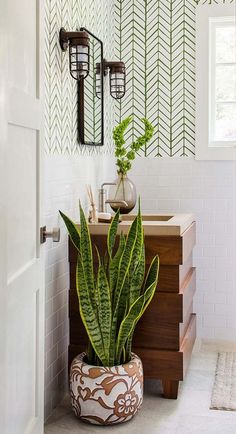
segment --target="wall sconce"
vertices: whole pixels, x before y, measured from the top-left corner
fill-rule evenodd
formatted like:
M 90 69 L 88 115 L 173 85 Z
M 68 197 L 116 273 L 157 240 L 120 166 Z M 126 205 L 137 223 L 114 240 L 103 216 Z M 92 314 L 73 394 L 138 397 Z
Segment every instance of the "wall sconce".
M 67 31 L 63 28 L 60 29 L 59 40 L 61 49 L 65 52 L 69 47 L 69 61 L 70 73 L 73 79 L 77 80 L 78 109 L 77 113 L 78 119 L 78 143 L 93 146 L 104 146 L 104 78 L 109 72 L 110 94 L 114 99 L 120 99 L 125 95 L 126 87 L 125 79 L 126 77 L 125 64 L 120 61 L 105 61 L 103 54 L 103 42 L 86 28 L 82 27 L 76 31 Z M 92 70 L 92 74 L 90 74 L 90 66 Z
M 104 60 L 103 62 L 104 76 L 106 76 L 109 70 L 110 91 L 110 95 L 115 99 L 121 99 L 125 95 L 126 87 L 126 71 L 124 62 L 118 61 L 108 61 Z M 96 64 L 96 95 L 99 99 L 101 95 L 100 76 L 100 64 Z
M 88 76 L 89 72 L 89 34 L 85 31 L 80 31 L 68 32 L 63 28 L 61 28 L 59 38 L 59 40 L 62 51 L 66 51 L 69 46 L 69 58 L 70 74 L 75 80 L 79 80 L 84 79 Z
M 126 87 L 126 75 L 125 66 L 124 62 L 118 61 L 113 61 L 109 62 L 105 62 L 105 69 L 109 69 L 110 83 L 110 95 L 115 99 L 120 99 L 125 95 Z

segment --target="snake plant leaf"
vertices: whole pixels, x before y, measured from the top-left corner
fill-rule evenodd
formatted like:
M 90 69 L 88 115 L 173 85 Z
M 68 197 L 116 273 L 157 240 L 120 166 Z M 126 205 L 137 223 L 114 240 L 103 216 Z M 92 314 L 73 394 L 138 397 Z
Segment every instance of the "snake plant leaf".
M 117 308 L 117 304 L 119 301 L 119 297 L 124 283 L 127 275 L 129 271 L 129 268 L 131 263 L 133 251 L 134 249 L 137 236 L 137 230 L 138 218 L 136 217 L 132 223 L 131 225 L 128 233 L 126 239 L 125 247 L 120 259 L 116 287 L 114 293 L 114 306 L 115 310 Z
M 129 336 L 128 335 L 127 341 L 125 345 L 126 353 L 127 360 L 131 360 L 132 346 L 133 337 L 135 329 L 136 323 L 134 323 L 134 324 Z
M 117 234 L 118 224 L 119 224 L 120 210 L 118 209 L 115 215 L 112 220 L 111 224 L 108 231 L 107 242 L 108 253 L 111 259 L 113 250 L 114 247 Z
M 92 250 L 91 239 L 87 223 L 87 222 L 82 208 L 80 204 L 80 224 L 81 228 L 80 247 L 81 260 L 83 264 L 84 274 L 87 287 L 94 307 L 96 306 L 96 297 L 94 283 L 93 260 Z
M 129 307 L 129 300 L 130 280 L 128 275 L 127 275 L 123 286 L 122 291 L 120 295 L 118 307 L 117 318 L 117 327 L 118 329 L 124 317 L 126 316 L 127 310 Z
M 154 279 L 156 275 L 156 273 L 159 274 L 159 257 L 157 254 L 153 259 L 149 267 L 146 278 L 144 285 L 144 290 L 148 287 L 149 287 L 152 282 Z
M 140 295 L 141 290 L 143 281 L 144 281 L 145 271 L 145 249 L 144 245 L 143 245 L 141 258 L 140 258 L 139 262 L 136 267 L 131 280 L 130 285 L 130 300 L 129 305 L 131 306 Z M 132 342 L 135 329 L 136 323 L 135 323 L 131 332 L 127 340 L 126 347 L 126 354 L 127 360 L 131 360 L 131 354 Z
M 77 261 L 76 276 L 77 295 L 78 294 L 80 314 L 89 339 L 94 350 L 98 357 L 105 366 L 107 361 L 104 349 L 103 340 L 100 326 L 97 313 L 92 303 L 89 291 L 86 280 L 86 273 L 83 262 L 82 258 L 79 253 Z
M 109 364 L 110 337 L 111 331 L 111 326 L 112 312 L 111 303 L 110 290 L 105 270 L 103 265 L 101 262 L 101 258 L 98 252 L 99 264 L 97 282 L 98 306 L 98 314 L 103 343 L 106 360 L 106 366 L 110 365 Z
M 144 279 L 145 273 L 145 252 L 144 243 L 142 246 L 142 252 L 138 262 L 131 277 L 130 286 L 130 306 L 132 305 L 135 300 L 139 297 Z
M 92 345 L 89 339 L 88 342 L 87 348 L 86 352 L 87 354 L 87 358 L 88 360 L 90 365 L 95 365 L 96 361 L 96 354 Z
M 111 333 L 110 350 L 110 366 L 112 366 L 116 363 L 118 363 L 115 359 L 115 353 L 117 336 L 120 325 L 121 324 L 123 319 L 126 315 L 128 310 L 129 304 L 129 279 L 127 275 L 124 285 L 123 285 L 119 299 L 119 302 L 115 311 L 113 314 L 112 323 Z
M 144 234 L 142 225 L 142 221 L 140 203 L 140 197 L 139 200 L 138 210 L 137 219 L 137 225 L 136 240 L 132 255 L 131 264 L 130 262 L 129 272 L 131 276 L 132 276 L 138 262 L 142 254 L 144 239 Z
M 71 240 L 74 245 L 79 252 L 80 248 L 80 234 L 79 230 L 74 222 L 70 220 L 71 219 L 67 216 L 61 211 L 59 211 L 60 214 L 66 226 Z
M 138 321 L 148 306 L 153 297 L 156 290 L 157 280 L 158 280 L 159 262 L 158 256 L 154 257 L 154 258 L 150 267 L 151 272 L 149 276 L 152 276 L 153 280 L 150 285 L 145 291 L 131 306 L 128 313 L 121 323 L 118 335 L 116 349 L 116 360 L 119 360 L 121 356 L 123 348 L 128 338 L 134 329 Z
M 122 254 L 124 250 L 125 244 L 125 238 L 123 234 L 121 232 L 119 246 L 117 251 L 114 257 L 110 259 L 109 275 L 110 285 L 111 294 L 112 300 L 113 302 L 113 292 L 115 288 L 117 282 L 117 278 L 119 266 L 119 262 Z
M 144 295 L 150 286 L 147 286 L 151 283 L 152 284 L 155 278 L 155 289 L 151 297 L 149 298 L 145 298 L 145 302 L 143 308 L 141 316 L 144 313 L 151 301 L 155 293 L 156 287 L 158 282 L 159 270 L 159 266 L 160 264 L 158 255 L 156 255 L 153 259 L 150 265 L 148 273 L 149 277 L 147 281 L 148 281 L 148 283 L 145 287 L 144 292 L 145 290 Z

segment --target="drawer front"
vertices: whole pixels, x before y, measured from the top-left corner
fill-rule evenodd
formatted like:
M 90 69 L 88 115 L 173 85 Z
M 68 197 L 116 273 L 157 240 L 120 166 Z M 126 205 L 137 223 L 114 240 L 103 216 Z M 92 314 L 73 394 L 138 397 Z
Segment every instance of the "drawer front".
M 174 324 L 182 322 L 183 315 L 183 311 L 182 307 L 183 303 L 183 294 L 178 294 L 160 293 L 156 292 L 148 308 L 140 321 L 141 321 L 144 327 L 147 320 L 150 322 L 151 326 L 155 326 L 159 323 L 166 322 Z M 71 319 L 74 316 L 79 317 L 79 306 L 77 294 L 76 290 L 72 289 L 69 292 L 69 315 Z
M 185 232 L 180 236 L 145 236 L 145 241 L 146 263 L 149 264 L 155 255 L 158 254 L 160 258 L 160 263 L 163 265 L 180 265 L 185 263 L 191 253 L 196 241 L 196 225 L 194 221 Z M 101 253 L 101 255 L 105 253 L 107 248 L 106 245 L 106 236 L 102 235 L 91 235 L 93 250 L 95 244 Z M 77 251 L 69 239 L 69 262 L 77 262 Z M 97 256 L 94 249 L 94 260 L 96 261 Z

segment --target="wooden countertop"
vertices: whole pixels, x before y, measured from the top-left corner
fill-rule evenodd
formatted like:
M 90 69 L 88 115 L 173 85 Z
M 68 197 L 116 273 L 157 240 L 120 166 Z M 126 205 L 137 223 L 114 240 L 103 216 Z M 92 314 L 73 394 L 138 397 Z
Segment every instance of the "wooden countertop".
M 154 235 L 173 236 L 180 236 L 191 224 L 195 220 L 193 214 L 189 213 L 166 213 L 164 214 L 145 214 L 142 216 L 143 222 L 143 226 L 145 235 L 149 235 L 156 236 Z M 89 225 L 90 233 L 93 235 L 105 235 L 108 231 L 109 223 L 90 223 Z M 133 214 L 129 214 L 127 215 L 122 215 L 122 220 L 119 225 L 118 233 L 123 232 L 125 235 L 128 231 L 131 223 L 136 216 Z

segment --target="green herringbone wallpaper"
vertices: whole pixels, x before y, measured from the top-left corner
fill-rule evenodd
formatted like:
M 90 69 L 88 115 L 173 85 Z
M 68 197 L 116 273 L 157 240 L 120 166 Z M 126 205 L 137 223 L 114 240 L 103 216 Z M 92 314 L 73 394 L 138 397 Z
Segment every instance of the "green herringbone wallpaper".
M 114 58 L 114 0 L 45 0 L 45 118 L 45 151 L 49 154 L 79 154 L 112 153 L 112 130 L 114 123 L 113 115 L 114 111 L 114 101 L 108 95 L 108 88 L 106 83 L 105 138 L 105 146 L 101 148 L 97 148 L 85 146 L 79 146 L 77 142 L 77 102 L 76 81 L 71 78 L 69 73 L 68 58 L 68 52 L 63 53 L 60 48 L 58 39 L 59 31 L 62 26 L 69 30 L 75 30 L 80 27 L 83 26 L 88 28 L 104 41 L 104 50 L 106 57 L 110 59 Z M 93 109 L 93 102 L 89 108 L 91 94 L 87 97 L 87 110 Z M 89 92 L 89 85 L 94 78 L 88 80 L 87 92 Z M 95 129 L 96 125 L 92 125 L 90 129 Z M 91 135 L 94 136 L 94 131 L 90 131 Z M 90 128 L 86 123 L 85 128 Z
M 112 129 L 116 123 L 126 116 L 132 114 L 138 117 L 146 116 L 152 121 L 156 129 L 152 142 L 147 145 L 142 154 L 144 156 L 194 156 L 195 103 L 194 98 L 195 88 L 195 3 L 201 3 L 203 8 L 205 3 L 218 4 L 236 1 L 234 0 L 77 0 L 45 0 L 45 149 L 47 153 L 74 154 L 106 153 L 113 154 Z M 106 80 L 105 113 L 105 132 L 106 146 L 101 148 L 77 146 L 77 105 L 76 82 L 70 78 L 68 67 L 68 56 L 61 52 L 58 41 L 58 33 L 61 26 L 74 30 L 81 26 L 86 26 L 103 39 L 106 59 L 121 59 L 125 61 L 127 69 L 127 92 L 124 98 L 114 106 L 114 101 L 108 94 L 108 80 Z M 143 131 L 140 123 L 134 122 L 129 133 L 129 140 Z
M 236 0 L 119 0 L 115 0 L 115 55 L 126 63 L 127 69 L 127 93 L 121 101 L 116 103 L 116 122 L 128 115 L 132 114 L 139 117 L 148 117 L 155 126 L 155 134 L 151 143 L 147 144 L 142 155 L 147 156 L 190 156 L 194 154 L 195 128 L 195 12 L 196 3 L 202 3 L 203 8 L 205 3 L 215 4 L 230 3 Z M 129 134 L 130 142 L 134 136 L 141 133 L 141 125 L 135 120 Z

